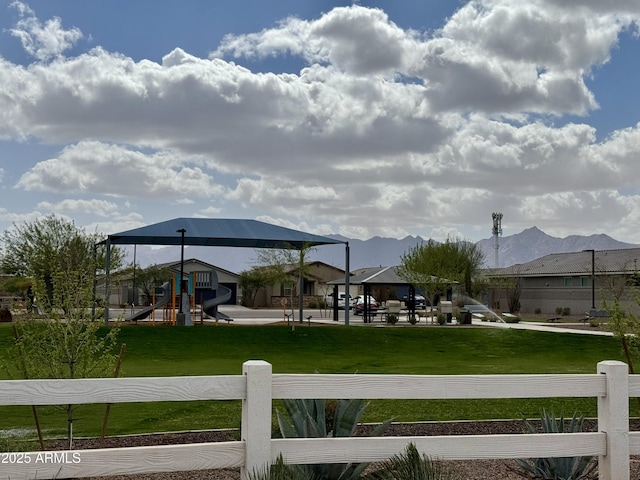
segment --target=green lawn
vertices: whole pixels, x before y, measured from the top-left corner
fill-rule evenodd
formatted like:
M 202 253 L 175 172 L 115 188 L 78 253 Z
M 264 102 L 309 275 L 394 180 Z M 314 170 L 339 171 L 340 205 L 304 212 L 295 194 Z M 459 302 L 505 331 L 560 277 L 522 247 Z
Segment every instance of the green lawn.
M 622 360 L 619 343 L 609 337 L 488 328 L 437 327 L 375 328 L 332 326 L 296 326 L 295 332 L 284 326 L 219 326 L 176 327 L 162 326 L 151 327 L 133 326 L 122 327 L 119 339 L 128 346 L 122 370 L 124 376 L 154 376 L 240 374 L 243 362 L 249 359 L 261 359 L 272 363 L 274 373 L 498 374 L 503 373 L 595 373 L 597 361 L 609 359 Z M 391 417 L 401 421 L 505 418 L 536 417 L 544 406 L 571 415 L 577 410 L 588 416 L 595 416 L 596 399 L 536 399 L 532 400 L 411 401 L 373 400 L 363 421 L 377 421 Z M 188 402 L 113 405 L 108 433 L 115 434 L 194 429 L 238 427 L 240 420 L 240 403 L 231 402 Z M 104 406 L 81 406 L 77 411 L 74 429 L 76 435 L 96 435 L 100 430 Z M 31 428 L 33 424 L 30 407 L 1 407 L 0 429 Z M 50 406 L 39 409 L 43 426 L 49 434 L 62 434 L 67 429 L 64 415 Z M 0 347 L 4 352 L 12 340 L 11 325 L 0 325 Z

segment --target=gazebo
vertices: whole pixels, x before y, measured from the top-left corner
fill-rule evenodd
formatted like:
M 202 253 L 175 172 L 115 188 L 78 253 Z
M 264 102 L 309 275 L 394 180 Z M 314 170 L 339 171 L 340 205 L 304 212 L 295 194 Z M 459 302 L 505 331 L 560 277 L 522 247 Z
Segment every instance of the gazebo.
M 110 268 L 110 250 L 112 245 L 162 245 L 199 246 L 218 246 L 256 248 L 301 249 L 308 247 L 335 244 L 345 244 L 345 282 L 348 289 L 349 281 L 349 243 L 343 241 L 249 219 L 178 218 L 131 230 L 109 235 L 101 244 L 106 245 L 106 299 L 110 294 L 109 276 Z M 109 307 L 107 302 L 104 319 L 107 325 L 109 317 Z M 299 308 L 299 318 L 302 319 L 303 310 L 301 297 Z M 345 317 L 345 325 L 349 324 L 348 311 Z M 302 298 L 302 288 L 299 294 Z
M 363 293 L 366 299 L 372 295 L 372 287 L 377 285 L 394 286 L 407 286 L 409 294 L 408 297 L 409 301 L 408 308 L 410 314 L 415 312 L 415 287 L 409 283 L 398 275 L 396 266 L 386 266 L 384 267 L 365 269 L 358 274 L 351 276 L 347 281 L 352 285 L 361 285 L 363 288 Z M 337 295 L 338 286 L 345 285 L 345 291 L 348 292 L 349 286 L 346 280 L 336 280 L 326 283 L 334 286 L 334 295 Z M 363 316 L 365 323 L 371 320 L 371 313 L 369 307 L 369 302 L 365 300 L 364 307 Z

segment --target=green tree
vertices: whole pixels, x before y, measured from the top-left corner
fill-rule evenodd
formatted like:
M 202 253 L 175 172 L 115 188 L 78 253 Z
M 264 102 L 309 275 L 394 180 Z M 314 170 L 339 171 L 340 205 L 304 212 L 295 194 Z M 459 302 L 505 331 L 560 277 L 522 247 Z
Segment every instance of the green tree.
M 2 246 L 1 265 L 4 273 L 31 278 L 45 287 L 37 298 L 50 306 L 54 305 L 55 278 L 62 278 L 65 274 L 76 280 L 76 285 L 82 281 L 89 281 L 92 285 L 94 273 L 105 270 L 105 247 L 96 248 L 96 243 L 103 239 L 103 235 L 97 233 L 89 234 L 72 222 L 52 214 L 34 221 L 16 225 L 5 231 L 2 237 Z M 111 267 L 114 271 L 122 265 L 123 256 L 120 249 L 111 249 Z M 67 289 L 62 287 L 59 292 Z
M 160 286 L 171 279 L 171 272 L 169 268 L 155 264 L 154 264 L 144 268 L 137 269 L 136 274 L 136 287 L 141 289 L 147 300 L 147 304 L 150 304 L 156 286 Z
M 22 276 L 12 276 L 4 279 L 1 283 L 0 291 L 11 293 L 26 299 L 31 288 L 32 288 L 33 282 L 31 278 Z
M 112 328 L 104 335 L 99 335 L 100 324 L 91 321 L 93 297 L 92 273 L 77 271 L 67 271 L 52 273 L 52 303 L 43 305 L 48 314 L 45 319 L 35 319 L 28 315 L 26 319 L 15 324 L 16 341 L 5 362 L 11 375 L 27 379 L 44 378 L 76 378 L 103 377 L 113 375 L 116 360 L 116 356 L 113 351 L 118 333 L 118 327 Z M 65 405 L 64 409 L 67 417 L 69 445 L 71 449 L 75 405 Z M 44 281 L 38 281 L 33 285 L 37 297 L 46 287 Z M 49 299 L 43 294 L 40 298 L 46 303 Z
M 609 294 L 611 300 L 607 301 L 603 290 L 602 295 L 602 305 L 604 310 L 608 313 L 610 320 L 607 325 L 616 339 L 620 340 L 623 351 L 628 364 L 630 373 L 635 373 L 634 366 L 634 362 L 640 355 L 640 341 L 638 335 L 640 335 L 640 317 L 634 313 L 630 307 L 629 299 L 640 306 L 640 292 L 635 284 L 638 277 L 638 272 L 634 270 L 634 274 L 625 282 L 615 282 L 611 276 L 609 283 L 605 289 Z
M 36 305 L 46 313 L 45 318 L 36 319 L 30 316 L 15 325 L 16 343 L 6 362 L 9 371 L 28 379 L 41 378 L 72 378 L 101 377 L 113 374 L 116 357 L 113 352 L 118 327 L 111 329 L 103 336 L 98 335 L 99 324 L 91 321 L 94 306 L 93 293 L 95 274 L 105 267 L 105 251 L 95 247 L 103 235 L 86 233 L 69 221 L 52 215 L 5 230 L 3 237 L 2 268 L 7 273 L 31 278 Z M 63 407 L 67 414 L 69 443 L 72 439 L 74 404 Z M 122 256 L 117 248 L 112 254 L 112 265 L 121 265 Z
M 258 267 L 264 269 L 266 284 L 279 284 L 289 287 L 291 311 L 293 316 L 294 298 L 297 292 L 297 287 L 305 275 L 309 274 L 310 266 L 305 260 L 314 248 L 310 246 L 305 246 L 300 249 L 287 245 L 283 245 L 283 248 L 275 249 L 262 249 L 258 251 Z
M 470 296 L 474 295 L 474 288 L 473 279 L 478 276 L 480 268 L 484 261 L 484 256 L 476 245 L 468 241 L 447 239 L 443 244 L 430 239 L 427 243 L 417 245 L 402 256 L 401 263 L 397 271 L 399 276 L 412 285 L 421 288 L 423 292 L 431 298 L 433 305 L 438 297 L 444 296 L 453 283 L 461 284 L 463 292 Z
M 251 307 L 255 306 L 255 299 L 260 289 L 268 285 L 268 273 L 264 268 L 256 267 L 249 270 L 244 271 L 240 273 L 238 284 L 242 292 L 242 302 L 244 306 Z

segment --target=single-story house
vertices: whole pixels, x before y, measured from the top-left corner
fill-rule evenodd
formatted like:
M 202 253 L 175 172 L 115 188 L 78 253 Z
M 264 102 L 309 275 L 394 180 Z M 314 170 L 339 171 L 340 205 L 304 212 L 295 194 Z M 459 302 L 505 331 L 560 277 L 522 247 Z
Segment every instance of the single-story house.
M 306 307 L 312 301 L 319 301 L 332 291 L 332 287 L 327 285 L 327 282 L 338 277 L 344 278 L 345 272 L 339 268 L 320 261 L 314 261 L 305 263 L 305 273 L 303 276 L 303 301 Z M 294 298 L 294 302 L 297 306 L 299 285 L 298 276 L 298 265 L 287 265 L 283 270 L 291 275 L 291 282 L 281 283 L 267 286 L 259 290 L 256 296 L 254 307 L 281 307 L 281 299 L 285 298 L 289 301 L 293 288 Z
M 184 260 L 183 266 L 185 278 L 193 274 L 195 303 L 200 304 L 209 299 L 215 294 L 213 287 L 217 276 L 217 283 L 231 289 L 231 297 L 227 304 L 239 304 L 242 294 L 239 284 L 239 275 L 197 259 L 193 258 Z M 138 286 L 135 298 L 133 292 L 133 275 L 129 273 L 126 277 L 115 275 L 114 283 L 116 288 L 112 288 L 110 298 L 110 305 L 137 303 L 135 304 L 144 304 L 149 300 L 141 298 L 143 294 Z M 162 268 L 166 268 L 174 275 L 179 275 L 181 269 L 180 260 L 156 265 Z M 104 283 L 102 280 L 99 284 L 99 290 L 104 291 Z
M 485 272 L 491 286 L 489 293 L 492 307 L 508 311 L 509 297 L 517 286 L 520 291 L 519 295 L 520 311 L 526 313 L 533 313 L 538 310 L 544 314 L 554 314 L 559 307 L 579 316 L 593 309 L 601 309 L 604 301 L 611 302 L 617 295 L 626 307 L 637 313 L 640 309 L 634 299 L 639 292 L 640 248 L 608 250 L 588 250 L 577 252 L 550 254 L 526 263 L 513 265 L 509 267 L 489 270 Z

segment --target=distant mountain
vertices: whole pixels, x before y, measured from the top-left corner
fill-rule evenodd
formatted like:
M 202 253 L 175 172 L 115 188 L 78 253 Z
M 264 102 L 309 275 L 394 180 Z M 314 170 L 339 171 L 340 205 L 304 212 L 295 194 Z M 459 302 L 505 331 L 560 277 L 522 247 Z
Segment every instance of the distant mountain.
M 550 236 L 534 226 L 514 235 L 499 238 L 498 246 L 499 268 L 527 262 L 552 253 L 561 253 L 576 252 L 588 249 L 602 250 L 615 249 L 636 248 L 640 246 L 628 243 L 620 242 L 605 234 L 596 234 L 588 236 L 580 236 L 574 235 L 563 238 Z M 476 244 L 485 255 L 486 265 L 490 267 L 495 267 L 495 256 L 494 239 L 492 237 L 480 241 Z
M 527 262 L 551 253 L 562 253 L 593 249 L 597 250 L 635 248 L 640 246 L 618 241 L 604 234 L 596 234 L 589 236 L 569 236 L 565 238 L 559 238 L 548 235 L 536 227 L 531 227 L 517 234 L 499 238 L 499 262 L 502 267 Z M 376 237 L 366 240 L 349 239 L 338 235 L 328 235 L 328 237 L 349 242 L 350 252 L 350 267 L 352 271 L 364 267 L 398 265 L 402 256 L 411 248 L 426 241 L 421 236 L 408 236 L 402 239 Z M 211 247 L 185 247 L 185 258 L 195 258 L 235 273 L 251 268 L 256 264 L 257 254 L 253 249 L 245 248 Z M 180 248 L 175 246 L 156 248 L 140 245 L 136 249 L 136 262 L 142 266 L 180 260 Z M 310 255 L 310 260 L 318 260 L 340 268 L 345 266 L 345 246 L 340 244 L 317 247 Z M 478 248 L 484 253 L 486 267 L 494 267 L 495 250 L 493 237 L 477 241 Z M 128 252 L 128 262 L 133 261 L 133 245 L 126 248 Z

